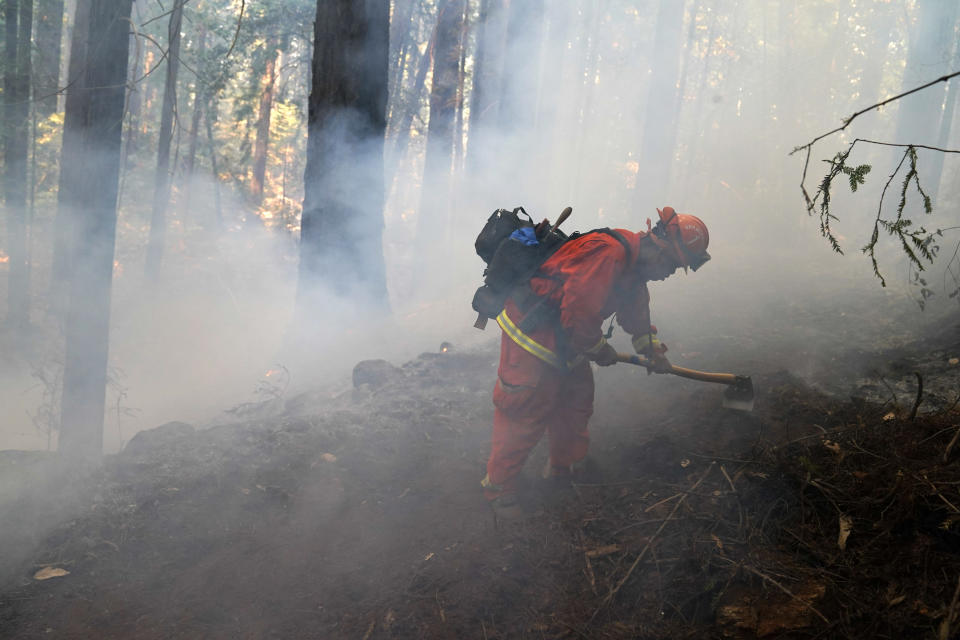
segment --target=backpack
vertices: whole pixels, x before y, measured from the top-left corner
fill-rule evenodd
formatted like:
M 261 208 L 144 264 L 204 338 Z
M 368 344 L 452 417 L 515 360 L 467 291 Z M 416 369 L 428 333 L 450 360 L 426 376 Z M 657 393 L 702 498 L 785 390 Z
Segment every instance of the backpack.
M 490 216 L 475 241 L 476 252 L 487 265 L 484 271 L 484 284 L 476 290 L 472 303 L 473 309 L 479 313 L 475 327 L 484 329 L 488 319 L 496 318 L 503 308 L 507 299 L 519 285 L 525 284 L 536 273 L 537 269 L 570 238 L 557 228 L 569 214 L 569 208 L 563 212 L 554 226 L 545 221 L 539 225 L 535 225 L 531 216 L 521 206 L 512 210 L 498 209 Z

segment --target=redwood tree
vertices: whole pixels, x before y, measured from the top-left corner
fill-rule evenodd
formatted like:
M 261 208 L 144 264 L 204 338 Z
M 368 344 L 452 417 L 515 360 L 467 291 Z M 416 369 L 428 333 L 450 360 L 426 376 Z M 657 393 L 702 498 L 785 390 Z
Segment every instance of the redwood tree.
M 302 313 L 309 313 L 309 305 L 329 293 L 358 304 L 383 308 L 388 304 L 382 246 L 384 190 L 383 175 L 383 155 L 388 87 L 389 3 L 381 0 L 317 0 L 311 92 L 309 99 L 307 157 L 301 231 L 298 301 Z
M 61 202 L 68 207 L 72 222 L 69 243 L 68 307 L 65 327 L 66 349 L 65 353 L 59 448 L 66 455 L 79 458 L 96 458 L 102 454 L 104 409 L 107 375 L 109 325 L 123 115 L 129 45 L 131 0 L 79 0 L 71 54 L 77 72 L 68 89 L 64 147 L 61 165 Z
M 169 202 L 171 187 L 170 162 L 170 151 L 173 134 L 173 122 L 176 103 L 176 86 L 179 67 L 182 17 L 185 0 L 175 0 L 170 16 L 168 34 L 167 69 L 161 116 L 152 213 L 146 259 L 146 277 L 154 281 L 158 276 L 164 247 L 166 226 L 166 212 Z
M 463 135 L 454 131 L 459 84 L 461 33 L 466 5 L 465 0 L 447 0 L 440 6 L 434 55 L 429 119 L 421 205 L 417 225 L 417 247 L 424 249 L 438 237 L 443 239 L 448 218 L 446 214 L 450 207 L 450 181 L 455 135 Z M 419 251 L 421 257 L 425 255 L 425 251 Z
M 27 243 L 27 168 L 29 133 L 29 103 L 30 99 L 32 0 L 7 0 L 5 7 L 5 62 L 3 100 L 3 193 L 7 219 L 9 264 L 8 293 L 8 321 L 12 326 L 22 328 L 29 323 L 29 273 Z

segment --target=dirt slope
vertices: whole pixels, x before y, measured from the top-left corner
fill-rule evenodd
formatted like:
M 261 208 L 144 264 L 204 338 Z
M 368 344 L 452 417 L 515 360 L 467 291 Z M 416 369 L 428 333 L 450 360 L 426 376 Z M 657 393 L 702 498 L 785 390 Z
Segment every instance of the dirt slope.
M 477 491 L 487 453 L 496 352 L 424 354 L 400 368 L 375 363 L 361 368 L 360 388 L 335 397 L 318 392 L 289 399 L 281 413 L 207 430 L 175 422 L 141 434 L 96 472 L 69 470 L 38 454 L 0 456 L 0 469 L 20 491 L 0 504 L 4 553 L 0 566 L 0 637 L 9 638 L 470 638 L 949 637 L 960 627 L 956 590 L 960 573 L 960 445 L 953 441 L 960 419 L 944 406 L 909 420 L 910 398 L 896 407 L 824 394 L 782 370 L 755 370 L 759 402 L 751 415 L 719 409 L 719 389 L 621 369 L 601 371 L 592 452 L 596 473 L 573 487 L 548 487 L 535 478 L 544 456 L 538 449 L 528 466 L 524 502 L 530 517 L 517 522 L 499 522 Z M 878 355 L 878 361 L 896 365 L 898 354 Z M 701 345 L 683 346 L 691 361 Z

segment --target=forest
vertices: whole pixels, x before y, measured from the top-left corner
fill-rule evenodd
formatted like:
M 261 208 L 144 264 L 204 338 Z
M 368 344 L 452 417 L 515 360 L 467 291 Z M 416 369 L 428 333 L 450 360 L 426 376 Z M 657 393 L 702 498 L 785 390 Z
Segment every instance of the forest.
M 941 0 L 0 0 L 0 637 L 5 638 L 821 638 L 960 637 L 960 188 L 960 2 Z M 552 454 L 538 445 L 519 478 L 524 518 L 511 522 L 485 502 L 480 484 L 491 449 L 494 383 L 503 379 L 497 321 L 478 332 L 470 299 L 487 274 L 474 242 L 492 212 L 522 206 L 536 224 L 573 208 L 565 232 L 612 228 L 646 233 L 665 206 L 696 216 L 709 228 L 709 263 L 650 284 L 650 313 L 674 365 L 751 378 L 757 398 L 749 413 L 721 407 L 721 387 L 626 365 L 591 366 L 596 386 L 587 476 L 560 490 L 538 476 Z M 631 336 L 605 320 L 605 341 L 627 352 Z

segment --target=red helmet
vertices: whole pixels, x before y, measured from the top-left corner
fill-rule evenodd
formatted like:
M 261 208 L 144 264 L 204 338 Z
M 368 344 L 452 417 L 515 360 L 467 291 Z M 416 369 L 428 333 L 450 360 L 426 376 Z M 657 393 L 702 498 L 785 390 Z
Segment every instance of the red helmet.
M 685 270 L 689 267 L 695 271 L 711 258 L 706 250 L 709 242 L 709 234 L 706 225 L 698 217 L 687 214 L 677 214 L 672 207 L 664 207 L 663 210 L 658 209 L 660 220 L 652 231 L 651 236 L 658 245 L 671 251 L 678 262 Z

